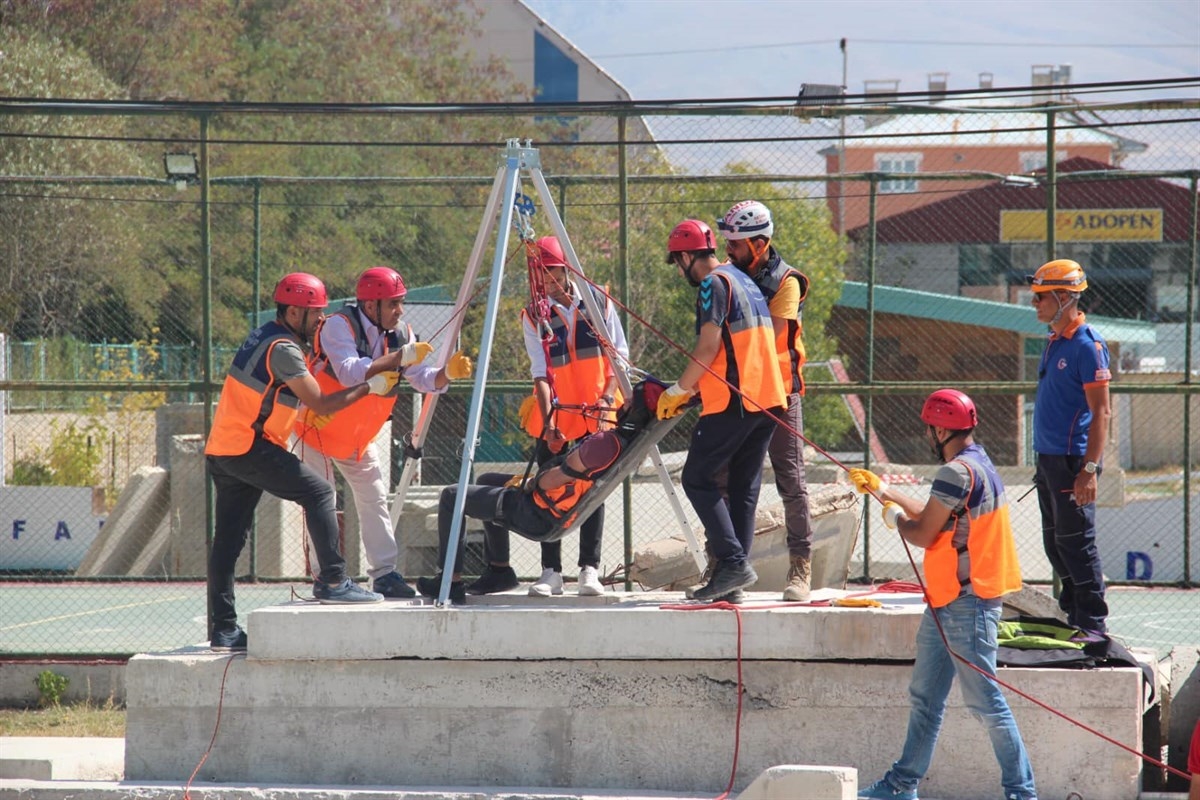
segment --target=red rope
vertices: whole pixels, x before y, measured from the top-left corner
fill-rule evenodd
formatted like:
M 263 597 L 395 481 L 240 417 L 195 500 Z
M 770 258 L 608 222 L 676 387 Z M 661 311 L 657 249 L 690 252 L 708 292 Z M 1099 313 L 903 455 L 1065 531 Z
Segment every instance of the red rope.
M 222 676 L 216 718 L 213 731 L 208 746 L 187 781 L 184 788 L 183 800 L 191 800 L 190 793 L 190 787 L 200 769 L 211 753 L 219 730 L 223 705 L 224 694 L 228 672 L 233 662 L 239 657 L 245 658 L 246 653 L 236 653 L 228 658 Z

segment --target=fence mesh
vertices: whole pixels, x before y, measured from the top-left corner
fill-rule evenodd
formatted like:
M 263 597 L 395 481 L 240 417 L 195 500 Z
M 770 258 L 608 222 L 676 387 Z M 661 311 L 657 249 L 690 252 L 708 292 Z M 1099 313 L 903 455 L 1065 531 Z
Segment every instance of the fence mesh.
M 1113 419 L 1098 511 L 1102 559 L 1109 581 L 1163 589 L 1197 584 L 1196 436 L 1196 110 L 1129 105 L 1118 110 L 1025 110 L 979 107 L 952 113 L 871 112 L 822 120 L 786 107 L 544 115 L 453 112 L 242 114 L 226 108 L 203 114 L 0 113 L 10 149 L 0 164 L 0 241 L 5 281 L 0 290 L 3 496 L 0 596 L 38 586 L 38 604 L 0 602 L 0 653 L 124 653 L 203 641 L 206 509 L 202 449 L 208 400 L 214 401 L 233 351 L 252 327 L 275 312 L 270 290 L 280 275 L 297 269 L 320 275 L 333 297 L 351 297 L 358 273 L 377 263 L 398 267 L 410 288 L 408 320 L 435 345 L 479 352 L 486 275 L 465 310 L 453 305 L 500 161 L 500 142 L 518 132 L 536 145 L 551 194 L 590 279 L 607 288 L 621 309 L 634 365 L 670 381 L 681 371 L 694 339 L 691 291 L 662 260 L 667 231 L 685 216 L 713 221 L 735 202 L 753 196 L 773 209 L 776 249 L 811 279 L 804 330 L 809 359 L 804 436 L 843 464 L 864 463 L 925 495 L 934 470 L 917 414 L 924 393 L 948 384 L 970 391 L 980 409 L 980 435 L 1007 482 L 1024 577 L 1049 584 L 1032 476 L 1031 410 L 1043 338 L 1023 278 L 1051 256 L 1076 259 L 1088 269 L 1086 312 L 1109 341 L 1114 368 Z M 528 299 L 523 252 L 514 237 L 506 261 L 476 468 L 524 469 L 530 446 L 516 419 L 530 382 L 517 315 Z M 460 386 L 441 400 L 399 529 L 405 575 L 431 574 L 436 565 L 436 491 L 458 478 L 470 393 Z M 302 520 L 264 500 L 253 545 L 240 568 L 243 612 L 306 582 Z M 632 552 L 680 532 L 663 488 L 652 476 L 632 481 L 629 519 L 619 492 L 609 502 L 602 572 L 623 577 Z M 850 577 L 912 577 L 899 542 L 866 514 Z M 395 486 L 421 400 L 404 396 L 380 438 Z M 207 182 L 160 177 L 165 140 L 169 151 L 198 151 Z M 40 618 L 98 619 L 129 604 L 138 620 L 105 619 L 48 642 Z M 352 572 L 366 574 L 352 502 L 341 489 L 345 546 Z M 540 572 L 537 546 L 514 536 L 514 567 L 526 578 Z M 692 423 L 689 418 L 660 447 L 669 466 L 681 465 Z M 810 485 L 844 481 L 840 471 L 810 448 Z M 1181 618 L 1185 594 L 1162 592 L 1149 601 L 1161 618 Z M 136 599 L 83 600 L 78 590 L 98 586 Z M 1140 628 L 1117 629 L 1135 644 L 1162 645 Z M 463 313 L 461 341 L 445 342 L 449 319 Z M 480 570 L 481 546 L 472 532 L 467 572 Z M 546 208 L 531 218 L 537 236 L 551 234 Z M 563 563 L 574 564 L 578 544 L 568 536 Z M 1113 618 L 1122 617 L 1125 593 L 1113 593 Z M 768 477 L 761 503 L 778 502 Z M 34 164 L 54 164 L 54 173 L 30 174 Z

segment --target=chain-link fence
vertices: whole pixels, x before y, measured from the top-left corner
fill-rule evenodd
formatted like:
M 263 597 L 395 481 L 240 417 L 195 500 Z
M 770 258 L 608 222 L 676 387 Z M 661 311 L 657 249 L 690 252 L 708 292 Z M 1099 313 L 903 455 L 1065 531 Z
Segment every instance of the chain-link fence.
M 772 207 L 778 252 L 811 278 L 804 331 L 809 357 L 804 436 L 842 464 L 865 463 L 924 494 L 934 470 L 917 414 L 924 393 L 950 385 L 972 393 L 981 412 L 979 435 L 1006 478 L 1025 578 L 1050 584 L 1032 479 L 1031 409 L 1045 333 L 1029 302 L 1024 276 L 1055 256 L 1078 260 L 1089 272 L 1084 307 L 1112 350 L 1113 417 L 1099 499 L 1100 554 L 1111 583 L 1165 588 L 1197 585 L 1197 408 L 1197 103 L 1114 107 L 822 108 L 744 104 L 593 109 L 308 107 L 4 102 L 0 114 L 8 154 L 0 172 L 0 253 L 3 257 L 0 448 L 0 597 L 58 581 L 33 610 L 6 599 L 0 616 L 0 653 L 126 652 L 146 646 L 97 624 L 49 647 L 32 632 L 43 617 L 90 618 L 105 611 L 67 590 L 90 586 L 137 589 L 140 624 L 191 609 L 165 639 L 180 645 L 203 639 L 205 542 L 211 531 L 202 454 L 204 436 L 230 355 L 256 322 L 273 314 L 272 286 L 283 273 L 300 269 L 323 277 L 332 297 L 350 297 L 361 269 L 384 262 L 401 270 L 410 289 L 407 320 L 436 345 L 478 352 L 486 287 L 481 281 L 466 309 L 454 305 L 506 137 L 531 136 L 557 207 L 590 279 L 608 287 L 622 314 L 634 365 L 670 381 L 679 373 L 694 339 L 691 291 L 662 260 L 667 231 L 685 216 L 711 220 L 750 196 Z M 476 465 L 524 469 L 531 444 L 516 419 L 531 385 L 517 315 L 529 298 L 523 252 L 515 243 L 507 259 Z M 457 386 L 440 401 L 398 529 L 405 575 L 430 574 L 436 552 L 436 488 L 458 480 L 470 387 Z M 661 484 L 645 476 L 609 501 L 602 571 L 623 579 L 633 552 L 680 531 Z M 264 498 L 252 544 L 239 569 L 246 587 L 305 581 L 304 526 L 293 510 Z M 909 577 L 911 570 L 897 540 L 865 514 L 851 577 Z M 396 485 L 421 399 L 404 395 L 381 437 Z M 340 494 L 349 567 L 365 574 L 353 505 Z M 689 418 L 660 447 L 669 466 L 681 465 L 692 423 Z M 539 572 L 537 546 L 514 537 L 514 565 L 524 577 Z M 815 450 L 809 483 L 844 480 Z M 161 175 L 164 150 L 186 168 L 195 152 L 195 174 Z M 1162 594 L 1154 611 L 1178 618 L 1180 594 Z M 464 315 L 460 342 L 444 341 L 455 314 Z M 552 233 L 545 208 L 531 218 L 539 236 Z M 480 544 L 472 533 L 468 572 L 480 568 Z M 574 564 L 577 537 L 566 538 L 563 563 Z M 778 500 L 768 478 L 762 503 Z

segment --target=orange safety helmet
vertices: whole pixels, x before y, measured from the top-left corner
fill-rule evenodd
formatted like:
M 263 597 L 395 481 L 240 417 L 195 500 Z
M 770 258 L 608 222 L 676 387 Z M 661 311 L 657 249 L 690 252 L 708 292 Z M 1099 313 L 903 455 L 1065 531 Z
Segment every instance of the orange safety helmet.
M 537 257 L 531 255 L 528 259 L 531 267 L 537 267 L 540 260 L 540 266 L 547 269 L 558 267 L 566 268 L 568 265 L 560 241 L 554 236 L 546 236 L 537 240 L 535 244 L 537 251 Z
M 673 253 L 694 251 L 715 250 L 715 240 L 711 229 L 705 222 L 695 219 L 686 219 L 675 226 L 668 237 L 666 263 L 672 263 Z
M 976 427 L 978 423 L 976 407 L 970 397 L 963 392 L 951 389 L 942 389 L 934 392 L 926 399 L 920 417 L 928 425 L 953 430 L 968 430 Z
M 1067 259 L 1057 259 L 1044 264 L 1032 275 L 1026 275 L 1026 280 L 1035 294 L 1060 290 L 1079 293 L 1087 289 L 1088 285 L 1085 273 L 1080 265 L 1075 261 Z
M 322 309 L 329 305 L 325 286 L 320 279 L 313 275 L 301 272 L 286 274 L 277 284 L 274 291 L 274 301 L 278 304 L 307 308 L 315 308 Z
M 392 268 L 384 266 L 376 266 L 365 270 L 358 279 L 356 290 L 356 298 L 360 301 L 381 300 L 405 297 L 407 291 L 401 275 Z

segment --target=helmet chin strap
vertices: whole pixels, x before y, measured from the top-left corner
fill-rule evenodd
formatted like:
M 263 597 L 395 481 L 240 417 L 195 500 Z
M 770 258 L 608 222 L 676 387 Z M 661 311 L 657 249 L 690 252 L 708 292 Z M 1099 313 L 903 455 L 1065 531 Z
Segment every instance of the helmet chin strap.
M 305 344 L 311 343 L 308 336 L 305 332 L 307 325 L 308 315 L 312 312 L 312 308 L 304 307 L 299 330 L 291 326 L 288 322 L 285 315 L 283 321 L 283 325 Z
M 756 249 L 754 239 L 748 239 L 747 244 L 753 257 L 747 271 L 749 274 L 753 275 L 761 265 L 765 264 L 766 258 L 770 248 L 770 239 L 763 243 L 761 249 Z
M 1079 294 L 1071 293 L 1070 298 L 1066 301 L 1061 300 L 1056 292 L 1052 294 L 1055 298 L 1058 305 L 1058 309 L 1049 324 L 1052 328 L 1058 324 L 1067 308 L 1077 303 Z
M 932 453 L 939 463 L 946 463 L 944 451 L 947 444 L 954 439 L 965 433 L 964 431 L 958 431 L 954 432 L 944 440 L 938 440 L 934 426 L 928 426 L 928 435 L 931 440 L 930 448 Z

